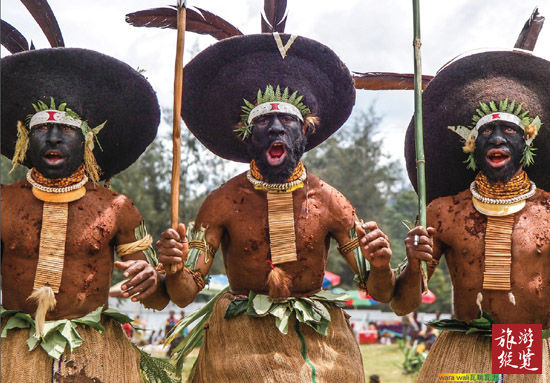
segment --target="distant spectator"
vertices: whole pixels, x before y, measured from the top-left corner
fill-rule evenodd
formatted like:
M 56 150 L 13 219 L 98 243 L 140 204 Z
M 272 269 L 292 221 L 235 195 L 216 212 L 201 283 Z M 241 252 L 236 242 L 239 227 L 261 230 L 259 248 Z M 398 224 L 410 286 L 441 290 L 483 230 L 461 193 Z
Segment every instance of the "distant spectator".
M 158 344 L 162 344 L 164 341 L 163 332 L 162 334 L 162 330 L 163 329 L 159 330 L 155 337 L 153 339 L 153 344 L 158 345 Z
M 148 344 L 153 344 L 153 342 L 155 338 L 156 330 L 153 330 L 151 334 L 148 339 Z
M 369 383 L 381 383 L 381 381 L 379 375 L 374 374 L 369 377 Z
M 411 323 L 411 344 L 416 340 L 417 340 L 422 330 L 422 323 L 419 321 L 417 312 L 413 312 L 411 316 L 409 316 Z
M 133 339 L 135 343 L 139 345 L 143 345 L 146 343 L 145 334 L 144 330 L 143 330 L 146 326 L 147 325 L 146 321 L 142 320 L 139 315 L 136 315 L 136 316 L 132 323 L 135 329 L 133 333 Z
M 175 316 L 175 311 L 170 311 L 169 314 L 169 318 L 166 320 L 165 325 L 165 336 L 168 336 L 169 333 L 172 329 L 177 323 L 178 321 Z
M 167 320 L 165 330 L 165 335 L 166 337 L 170 336 L 169 331 L 176 325 L 178 321 L 175 317 L 175 312 L 173 311 L 169 311 L 170 316 Z M 171 357 L 174 349 L 182 340 L 184 336 L 180 333 L 176 335 L 176 336 L 171 342 L 167 353 L 168 357 Z M 185 315 L 185 314 L 182 310 L 180 313 L 181 319 L 183 319 Z

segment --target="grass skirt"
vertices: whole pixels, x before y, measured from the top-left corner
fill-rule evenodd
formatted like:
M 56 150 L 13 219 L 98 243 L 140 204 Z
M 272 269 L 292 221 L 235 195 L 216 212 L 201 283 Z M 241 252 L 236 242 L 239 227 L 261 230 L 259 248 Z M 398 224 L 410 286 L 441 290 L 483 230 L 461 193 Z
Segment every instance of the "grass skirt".
M 325 383 L 364 383 L 363 365 L 360 350 L 344 311 L 333 305 L 329 306 L 331 321 L 327 337 L 321 335 L 305 324 L 300 324 L 297 333 L 295 316 L 291 317 L 287 334 L 282 334 L 275 325 L 275 318 L 271 316 L 257 318 L 243 314 L 231 319 L 224 319 L 226 308 L 234 297 L 231 293 L 225 293 L 215 304 L 212 315 L 206 324 L 203 342 L 196 362 L 193 383 L 243 382 L 248 383 L 279 383 L 284 382 L 301 383 L 310 382 Z
M 473 334 L 467 335 L 461 332 L 447 331 L 443 331 L 437 339 L 430 351 L 423 365 L 418 377 L 417 382 L 422 383 L 437 383 L 439 373 L 491 373 L 492 366 L 491 355 L 491 337 Z M 542 374 L 504 374 L 504 383 L 550 383 L 550 339 L 543 339 L 543 370 Z
M 29 329 L 11 329 L 6 338 L 1 339 L 1 382 L 26 383 L 48 382 L 63 383 L 142 383 L 139 370 L 139 355 L 123 332 L 119 323 L 111 319 L 103 319 L 102 323 L 106 329 L 102 334 L 95 329 L 79 325 L 78 331 L 83 340 L 83 345 L 71 352 L 68 347 L 58 362 L 48 356 L 40 346 L 30 352 L 26 343 L 29 336 Z

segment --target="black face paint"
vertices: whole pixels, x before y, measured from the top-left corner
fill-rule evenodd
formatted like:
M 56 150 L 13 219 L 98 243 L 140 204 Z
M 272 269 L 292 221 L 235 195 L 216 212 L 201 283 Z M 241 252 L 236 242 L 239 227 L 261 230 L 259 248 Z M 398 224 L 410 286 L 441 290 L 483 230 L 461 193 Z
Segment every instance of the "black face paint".
M 47 178 L 54 179 L 68 177 L 83 163 L 84 151 L 84 137 L 80 130 L 63 125 L 53 124 L 49 125 L 44 125 L 32 128 L 29 138 L 29 145 L 28 154 L 31 164 L 43 175 Z
M 521 160 L 526 143 L 525 143 L 523 131 L 519 127 L 514 124 L 502 121 L 497 121 L 485 125 L 480 129 L 476 142 L 476 148 L 474 154 L 475 160 L 480 169 L 485 175 L 490 183 L 502 182 L 506 184 L 521 168 Z
M 253 121 L 252 133 L 247 141 L 247 147 L 248 153 L 254 160 L 265 180 L 271 183 L 282 183 L 286 182 L 298 164 L 305 150 L 307 139 L 303 132 L 301 122 L 294 116 L 287 114 L 278 113 L 274 114 L 269 114 L 260 116 Z

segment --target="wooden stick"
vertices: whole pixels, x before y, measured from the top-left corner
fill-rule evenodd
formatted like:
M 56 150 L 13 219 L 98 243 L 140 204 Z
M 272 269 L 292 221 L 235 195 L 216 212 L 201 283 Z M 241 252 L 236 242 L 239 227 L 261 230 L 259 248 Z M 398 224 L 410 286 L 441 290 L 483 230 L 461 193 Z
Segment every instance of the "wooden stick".
M 183 80 L 183 64 L 184 42 L 186 18 L 185 0 L 178 0 L 177 11 L 177 44 L 175 64 L 174 89 L 173 122 L 173 156 L 171 186 L 171 227 L 176 231 L 179 219 L 179 199 L 180 177 L 181 149 L 181 108 Z M 171 273 L 177 272 L 177 265 L 172 264 L 170 268 Z
M 422 91 L 422 79 L 421 56 L 420 22 L 419 5 L 419 0 L 413 0 L 413 19 L 414 39 L 413 43 L 414 51 L 414 96 L 415 112 L 414 116 L 415 128 L 415 143 L 416 155 L 417 181 L 419 213 L 419 224 L 426 228 L 426 193 L 425 170 L 425 161 L 423 139 Z M 428 270 L 427 263 L 423 260 L 422 267 L 423 293 L 427 293 L 428 289 Z

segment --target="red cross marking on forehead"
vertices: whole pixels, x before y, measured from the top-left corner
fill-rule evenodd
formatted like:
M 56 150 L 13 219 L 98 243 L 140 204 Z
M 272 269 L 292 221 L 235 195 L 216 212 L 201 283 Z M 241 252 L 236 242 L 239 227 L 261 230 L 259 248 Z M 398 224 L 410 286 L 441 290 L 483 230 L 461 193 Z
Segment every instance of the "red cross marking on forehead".
M 47 112 L 49 116 L 47 120 L 48 121 L 57 121 L 55 117 L 55 115 L 58 113 L 55 111 L 47 111 Z
M 493 115 L 492 113 L 492 118 L 493 120 L 496 119 L 500 118 L 500 114 L 498 113 L 494 113 Z
M 269 104 L 271 105 L 271 110 L 279 110 L 279 104 L 277 103 L 273 103 Z

